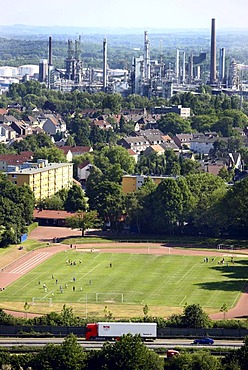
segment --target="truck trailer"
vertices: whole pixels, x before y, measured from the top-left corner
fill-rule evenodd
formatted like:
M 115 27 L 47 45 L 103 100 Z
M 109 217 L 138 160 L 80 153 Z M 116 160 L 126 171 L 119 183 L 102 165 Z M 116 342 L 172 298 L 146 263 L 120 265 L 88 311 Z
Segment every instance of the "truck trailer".
M 87 324 L 86 329 L 86 340 L 115 340 L 119 338 L 125 334 L 140 335 L 142 339 L 147 340 L 149 339 L 152 340 L 156 339 L 157 335 L 157 323 L 143 323 L 121 322 L 99 322 L 95 323 Z

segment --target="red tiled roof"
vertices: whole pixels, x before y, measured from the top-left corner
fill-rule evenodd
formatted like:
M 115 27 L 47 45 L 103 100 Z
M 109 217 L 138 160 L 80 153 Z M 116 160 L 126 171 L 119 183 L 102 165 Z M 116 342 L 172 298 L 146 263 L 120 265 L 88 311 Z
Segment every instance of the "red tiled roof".
M 37 210 L 35 209 L 33 213 L 34 218 L 51 219 L 65 219 L 67 218 L 75 215 L 75 213 L 61 210 Z
M 12 165 L 21 164 L 27 161 L 31 161 L 33 158 L 33 153 L 31 152 L 23 152 L 20 154 L 4 154 L 0 155 L 0 161 L 4 161 L 5 162 L 9 165 Z
M 133 156 L 136 155 L 138 154 L 131 149 L 127 149 L 128 153 Z
M 91 161 L 87 160 L 83 162 L 77 167 L 81 169 L 89 165 L 91 163 L 89 162 Z

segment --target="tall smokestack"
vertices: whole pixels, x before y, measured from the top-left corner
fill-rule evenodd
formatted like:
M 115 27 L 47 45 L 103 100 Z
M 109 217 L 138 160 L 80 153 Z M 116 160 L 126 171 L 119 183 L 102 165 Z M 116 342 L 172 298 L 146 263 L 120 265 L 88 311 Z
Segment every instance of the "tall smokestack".
M 107 40 L 105 37 L 103 40 L 103 91 L 106 91 L 107 85 Z
M 51 66 L 52 64 L 52 39 L 53 38 L 49 37 L 49 52 L 48 61 L 48 65 Z
M 176 56 L 175 71 L 175 76 L 178 81 L 179 75 L 179 49 L 177 49 L 176 52 Z
M 214 84 L 216 81 L 216 36 L 215 23 L 215 19 L 212 19 L 211 28 L 211 50 L 210 69 L 210 84 Z
M 150 45 L 148 36 L 148 32 L 146 30 L 144 33 L 144 76 L 146 80 L 149 80 L 150 78 Z
M 183 56 L 182 71 L 182 83 L 185 83 L 186 69 L 186 58 L 185 51 L 183 51 Z
M 221 83 L 224 79 L 225 75 L 225 48 L 220 48 L 220 52 L 219 69 L 219 80 Z

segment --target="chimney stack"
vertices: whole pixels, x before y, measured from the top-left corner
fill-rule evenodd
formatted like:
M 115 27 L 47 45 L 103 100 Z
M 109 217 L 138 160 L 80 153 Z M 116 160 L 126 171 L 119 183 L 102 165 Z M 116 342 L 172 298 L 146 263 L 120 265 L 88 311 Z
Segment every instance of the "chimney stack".
M 216 36 L 215 23 L 215 19 L 212 19 L 211 30 L 211 49 L 210 68 L 210 84 L 212 84 L 216 83 Z
M 48 65 L 51 66 L 52 64 L 52 39 L 53 38 L 49 37 L 49 50 Z

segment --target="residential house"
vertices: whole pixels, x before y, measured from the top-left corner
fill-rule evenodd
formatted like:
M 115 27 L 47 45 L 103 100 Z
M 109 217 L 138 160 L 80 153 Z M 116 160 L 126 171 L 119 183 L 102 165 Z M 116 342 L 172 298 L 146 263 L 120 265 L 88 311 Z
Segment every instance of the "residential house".
M 243 165 L 240 153 L 234 152 L 228 154 L 227 165 L 228 169 L 237 169 L 241 171 L 242 171 L 243 167 Z
M 33 159 L 33 152 L 29 151 L 25 151 L 27 152 L 22 152 L 19 154 L 4 154 L 0 155 L 0 171 L 2 171 L 6 172 L 9 166 L 19 166 L 27 162 L 31 162 Z
M 176 134 L 173 138 L 173 139 L 175 143 L 178 147 L 178 148 L 183 149 L 189 149 L 190 147 L 190 143 L 193 138 L 193 134 L 192 133 L 188 134 L 184 134 L 185 133 L 181 134 Z
M 147 148 L 146 149 L 143 153 L 143 155 L 147 155 L 148 156 L 152 154 L 163 155 L 165 151 L 165 149 L 161 146 L 163 145 L 155 144 L 153 145 L 151 145 Z
M 42 127 L 45 132 L 50 135 L 62 134 L 66 132 L 66 124 L 60 116 L 56 116 L 52 114 L 45 114 L 45 119 Z
M 92 166 L 92 163 L 91 165 L 90 161 L 87 160 L 85 161 L 79 165 L 78 164 L 77 172 L 77 176 L 80 182 L 86 182 L 86 181 L 90 174 L 90 170 Z
M 19 135 L 17 136 L 24 136 L 31 135 L 33 132 L 31 126 L 30 126 L 23 121 L 15 121 L 17 122 L 12 122 L 11 125 L 12 129 Z
M 40 123 L 38 119 L 32 116 L 28 116 L 24 119 L 25 123 L 26 123 L 31 126 L 39 126 Z
M 15 130 L 13 130 L 11 126 L 4 124 L 0 124 L 0 142 L 6 142 L 4 143 L 11 141 L 11 140 L 15 140 L 16 136 L 16 134 Z
M 65 155 L 68 162 L 72 162 L 72 160 L 75 156 L 82 155 L 82 154 L 89 153 L 93 151 L 93 148 L 88 146 L 60 146 L 59 149 L 63 151 Z
M 121 146 L 122 146 L 127 149 L 132 149 L 135 153 L 139 154 L 145 150 L 146 148 L 150 146 L 150 145 L 149 141 L 142 136 L 138 136 L 134 137 L 126 137 L 121 139 L 116 143 Z
M 204 164 L 204 171 L 214 175 L 216 176 L 220 174 L 219 173 L 221 169 L 226 167 L 225 163 L 222 161 L 211 162 L 209 164 L 208 162 Z
M 113 128 L 111 124 L 105 120 L 101 119 L 94 119 L 91 124 L 92 127 L 95 126 L 101 129 L 106 131 L 111 130 L 113 130 Z
M 134 158 L 136 164 L 138 161 L 138 154 L 131 149 L 127 149 L 128 152 L 130 156 Z
M 14 122 L 18 122 L 18 119 L 15 117 L 11 115 L 1 115 L 0 118 L 0 123 L 5 124 L 11 125 Z
M 193 152 L 201 154 L 208 155 L 211 149 L 214 149 L 214 144 L 215 142 L 220 140 L 223 141 L 228 141 L 228 138 L 223 137 L 219 138 L 218 136 L 207 135 L 206 137 L 204 134 L 194 134 L 193 137 L 190 142 L 190 150 L 194 151 Z
M 3 116 L 8 114 L 8 110 L 4 108 L 0 108 L 0 116 Z
M 203 154 L 209 154 L 210 150 L 214 148 L 214 145 L 213 145 L 216 140 L 216 138 L 201 137 L 199 138 L 193 138 L 190 143 L 190 150 L 191 150 L 196 153 Z

